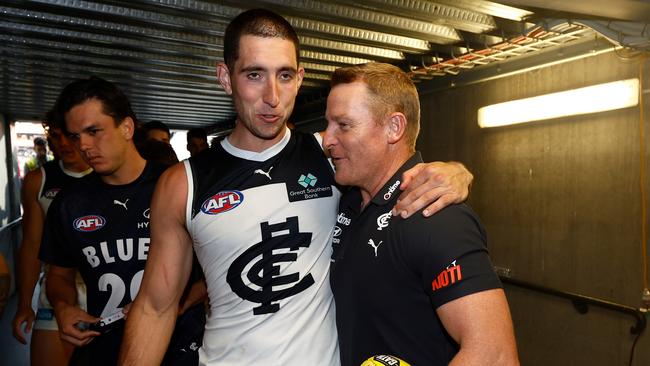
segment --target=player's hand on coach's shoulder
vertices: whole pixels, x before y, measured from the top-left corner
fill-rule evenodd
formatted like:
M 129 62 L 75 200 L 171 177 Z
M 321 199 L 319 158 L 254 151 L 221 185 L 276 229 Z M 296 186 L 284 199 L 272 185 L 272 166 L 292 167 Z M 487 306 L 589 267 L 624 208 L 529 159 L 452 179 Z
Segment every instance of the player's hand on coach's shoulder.
M 463 164 L 456 162 L 433 162 L 429 163 L 420 163 L 403 173 L 401 187 L 402 192 L 397 203 L 393 210 L 393 215 L 400 215 L 405 219 L 426 206 L 423 215 L 427 217 L 432 215 L 450 204 L 460 203 L 466 200 L 469 194 L 469 188 L 473 180 L 473 175 L 467 170 Z
M 61 303 L 55 307 L 55 314 L 59 328 L 60 338 L 76 346 L 83 346 L 91 342 L 95 337 L 100 335 L 99 332 L 88 330 L 81 330 L 84 329 L 83 324 L 90 324 L 98 322 L 101 319 L 92 316 L 77 306 Z
M 32 331 L 33 324 L 35 320 L 35 315 L 33 309 L 29 306 L 19 306 L 12 322 L 13 335 L 19 342 L 23 344 L 27 344 L 26 335 Z M 24 331 L 23 328 L 23 323 L 24 325 Z

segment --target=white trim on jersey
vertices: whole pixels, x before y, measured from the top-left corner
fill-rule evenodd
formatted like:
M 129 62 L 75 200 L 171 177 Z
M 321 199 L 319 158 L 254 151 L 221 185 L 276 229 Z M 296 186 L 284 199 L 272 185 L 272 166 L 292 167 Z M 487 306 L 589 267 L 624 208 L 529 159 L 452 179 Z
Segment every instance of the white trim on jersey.
M 52 200 L 42 197 L 43 195 L 43 190 L 45 185 L 46 179 L 46 172 L 43 166 L 42 165 L 39 169 L 41 170 L 41 181 L 40 186 L 37 197 L 39 204 L 45 215 L 46 215 L 50 204 Z
M 188 231 L 191 226 L 192 204 L 193 200 L 194 188 L 191 165 L 188 159 L 185 159 L 183 162 L 185 170 L 187 183 L 187 195 L 185 220 L 185 224 Z
M 80 172 L 76 172 L 65 168 L 65 167 L 62 160 L 59 160 L 58 163 L 59 166 L 63 172 L 65 174 L 71 177 L 76 178 L 81 178 L 88 174 L 89 174 L 94 170 L 90 167 L 85 170 Z
M 38 169 L 40 169 L 42 174 L 40 187 L 38 193 L 37 199 L 44 213 L 46 214 L 52 201 L 52 198 L 43 197 L 43 190 L 45 186 L 47 175 L 44 166 L 42 166 Z M 58 159 L 58 165 L 62 172 L 66 175 L 75 178 L 81 178 L 93 171 L 91 167 L 81 172 L 76 172 L 69 170 L 65 168 L 62 161 Z
M 278 154 L 289 142 L 291 135 L 291 130 L 285 127 L 285 133 L 282 139 L 274 145 L 260 152 L 255 152 L 242 149 L 236 147 L 229 142 L 228 138 L 225 138 L 220 142 L 225 151 L 232 155 L 243 159 L 261 162 L 269 159 Z

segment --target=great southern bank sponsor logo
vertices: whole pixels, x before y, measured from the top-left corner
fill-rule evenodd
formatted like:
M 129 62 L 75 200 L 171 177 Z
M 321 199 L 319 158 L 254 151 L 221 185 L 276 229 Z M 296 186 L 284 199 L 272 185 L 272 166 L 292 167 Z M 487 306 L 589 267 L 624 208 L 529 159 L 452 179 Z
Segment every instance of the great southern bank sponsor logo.
M 88 215 L 86 216 L 80 217 L 74 220 L 73 225 L 74 229 L 81 232 L 92 232 L 101 229 L 107 223 L 104 217 L 97 215 Z
M 210 215 L 214 215 L 232 210 L 241 204 L 244 200 L 244 196 L 242 192 L 238 191 L 223 191 L 214 195 L 206 200 L 201 207 L 201 211 L 206 214 Z
M 301 175 L 298 180 L 298 185 L 299 183 L 302 187 L 306 188 L 309 186 L 314 187 L 317 181 L 317 177 L 313 176 L 310 172 L 306 175 Z
M 288 185 L 289 202 L 293 202 L 303 200 L 315 199 L 319 198 L 332 196 L 332 186 L 324 185 L 317 186 L 318 178 L 314 175 L 310 173 L 306 174 L 301 174 L 295 184 Z

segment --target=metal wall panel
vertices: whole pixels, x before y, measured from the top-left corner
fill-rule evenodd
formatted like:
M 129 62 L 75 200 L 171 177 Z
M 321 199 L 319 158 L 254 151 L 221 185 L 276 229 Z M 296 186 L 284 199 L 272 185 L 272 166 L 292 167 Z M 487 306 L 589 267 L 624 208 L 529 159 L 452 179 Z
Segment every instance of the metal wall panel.
M 495 265 L 510 268 L 515 278 L 636 307 L 640 305 L 642 289 L 639 162 L 639 107 L 482 130 L 477 125 L 477 108 L 496 103 L 638 76 L 640 58 L 625 60 L 616 51 L 603 54 L 532 70 L 507 77 L 435 91 L 422 96 L 422 130 L 417 144 L 426 160 L 456 160 L 465 163 L 476 177 L 469 202 L 481 218 L 487 230 L 490 252 Z M 629 332 L 632 320 L 617 313 L 591 309 L 587 315 L 578 314 L 569 301 L 506 286 L 513 314 L 522 365 L 626 365 L 634 337 Z M 635 365 L 650 364 L 650 340 L 645 333 L 636 348 Z M 645 99 L 650 98 L 648 91 L 650 62 L 645 60 Z M 645 171 L 650 168 L 650 155 L 646 131 Z M 650 129 L 649 109 L 646 102 L 644 127 Z M 650 187 L 650 179 L 646 176 L 645 187 Z

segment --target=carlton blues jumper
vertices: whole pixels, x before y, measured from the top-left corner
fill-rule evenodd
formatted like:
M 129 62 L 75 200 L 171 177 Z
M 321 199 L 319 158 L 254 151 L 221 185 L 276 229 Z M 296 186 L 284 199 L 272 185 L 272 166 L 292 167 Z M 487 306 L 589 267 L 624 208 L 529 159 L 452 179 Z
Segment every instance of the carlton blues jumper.
M 186 162 L 189 192 L 186 223 L 207 282 L 211 309 L 200 354 L 201 364 L 212 365 L 339 365 L 333 300 L 328 279 L 328 272 L 331 253 L 330 240 L 340 193 L 335 186 L 332 169 L 315 137 L 286 129 L 285 137 L 274 146 L 260 153 L 239 150 L 224 139 L 221 144 Z
M 104 183 L 95 172 L 86 177 L 72 190 L 63 190 L 53 202 L 48 213 L 40 257 L 45 262 L 53 265 L 78 269 L 87 287 L 88 314 L 103 318 L 121 311 L 122 307 L 133 301 L 139 289 L 149 248 L 149 207 L 155 184 L 165 167 L 147 163 L 141 175 L 134 181 L 125 185 L 111 185 Z M 121 326 L 95 338 L 89 345 L 75 349 L 75 353 L 82 352 L 92 360 L 93 365 L 116 364 L 123 331 Z
M 64 189 L 72 187 L 83 177 L 91 173 L 93 168 L 89 168 L 82 172 L 76 172 L 68 170 L 64 167 L 61 159 L 48 162 L 41 167 L 41 185 L 37 196 L 39 204 L 46 216 L 50 205 L 58 193 Z M 38 295 L 38 306 L 34 325 L 34 329 L 59 331 L 52 307 L 47 300 L 45 274 L 40 277 L 40 292 Z M 81 277 L 77 274 L 77 285 L 78 301 L 80 306 L 85 309 L 86 305 L 86 288 Z M 45 273 L 49 267 L 45 265 Z

